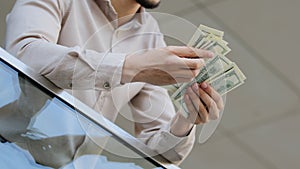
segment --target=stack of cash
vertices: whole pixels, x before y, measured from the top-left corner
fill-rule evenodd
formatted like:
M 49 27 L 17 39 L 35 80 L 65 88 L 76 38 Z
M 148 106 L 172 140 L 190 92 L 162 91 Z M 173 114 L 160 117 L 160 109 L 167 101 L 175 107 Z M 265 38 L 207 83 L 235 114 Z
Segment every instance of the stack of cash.
M 199 48 L 211 51 L 215 53 L 214 57 L 205 61 L 206 65 L 201 69 L 199 74 L 195 77 L 193 81 L 187 83 L 165 86 L 177 110 L 183 110 L 182 112 L 185 117 L 189 116 L 187 111 L 183 100 L 183 96 L 187 87 L 188 87 L 195 83 L 199 83 L 206 82 L 210 84 L 220 95 L 223 95 L 243 84 L 246 77 L 237 66 L 236 64 L 225 57 L 231 50 L 228 46 L 228 44 L 224 39 L 223 41 L 224 32 L 202 25 L 201 24 L 189 42 L 188 46 Z

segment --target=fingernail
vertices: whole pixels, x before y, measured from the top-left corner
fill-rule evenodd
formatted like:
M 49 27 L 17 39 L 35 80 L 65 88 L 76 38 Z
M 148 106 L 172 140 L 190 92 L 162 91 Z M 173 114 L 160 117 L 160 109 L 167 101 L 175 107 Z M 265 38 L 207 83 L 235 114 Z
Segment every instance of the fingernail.
M 195 82 L 192 86 L 195 91 L 198 91 L 199 90 L 197 82 L 196 84 Z
M 210 51 L 208 52 L 208 56 L 212 58 L 213 56 L 214 58 L 214 53 Z
M 191 87 L 188 87 L 187 89 L 187 93 L 191 93 L 192 91 Z
M 207 83 L 205 82 L 204 81 L 201 85 L 202 88 L 204 89 L 208 87 Z
M 185 94 L 184 99 L 187 100 L 189 99 L 188 94 Z

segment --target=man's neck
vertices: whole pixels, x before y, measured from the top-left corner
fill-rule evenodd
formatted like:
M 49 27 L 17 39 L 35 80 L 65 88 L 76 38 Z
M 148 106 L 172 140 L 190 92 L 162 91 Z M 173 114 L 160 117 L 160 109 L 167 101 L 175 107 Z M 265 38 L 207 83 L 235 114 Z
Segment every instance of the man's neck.
M 112 5 L 116 11 L 118 15 L 118 24 L 119 26 L 122 25 L 130 20 L 131 20 L 135 13 L 139 10 L 140 6 L 135 0 L 111 0 Z

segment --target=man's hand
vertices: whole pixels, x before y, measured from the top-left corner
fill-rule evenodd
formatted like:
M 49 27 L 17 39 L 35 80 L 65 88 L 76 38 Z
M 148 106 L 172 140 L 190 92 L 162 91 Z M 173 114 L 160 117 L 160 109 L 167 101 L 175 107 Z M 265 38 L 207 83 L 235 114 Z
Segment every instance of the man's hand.
M 123 68 L 121 83 L 136 82 L 145 82 L 156 85 L 166 85 L 178 83 L 187 82 L 191 80 L 199 73 L 200 69 L 204 66 L 204 62 L 203 58 L 209 58 L 213 57 L 213 53 L 205 50 L 188 47 L 170 46 L 165 48 L 149 50 L 144 52 L 127 55 Z
M 210 120 L 214 120 L 218 118 L 219 117 L 219 113 L 224 110 L 224 105 L 223 100 L 219 93 L 218 93 L 209 85 L 205 82 L 199 84 L 196 83 L 192 85 L 192 87 L 187 88 L 186 92 L 184 96 L 184 100 L 188 110 L 189 114 L 188 118 L 187 119 L 180 115 L 177 118 L 172 125 L 171 129 L 171 133 L 178 136 L 184 136 L 189 133 L 189 132 L 194 124 L 200 124 L 208 122 Z
M 200 85 L 196 83 L 192 85 L 192 87 L 187 88 L 187 91 L 184 97 L 184 100 L 190 114 L 188 118 L 192 123 L 199 124 L 208 122 L 210 120 L 214 120 L 218 118 L 219 116 L 219 112 L 223 110 L 224 106 L 223 100 L 221 96 L 209 85 L 205 82 L 204 82 L 200 84 Z

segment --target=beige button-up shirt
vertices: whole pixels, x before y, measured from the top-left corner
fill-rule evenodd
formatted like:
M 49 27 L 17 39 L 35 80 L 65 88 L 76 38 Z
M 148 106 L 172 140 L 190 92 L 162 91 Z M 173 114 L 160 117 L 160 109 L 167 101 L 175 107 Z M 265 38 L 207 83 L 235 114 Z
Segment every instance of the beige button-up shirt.
M 6 49 L 25 63 L 33 68 L 60 87 L 65 89 L 73 95 L 112 121 L 114 121 L 124 105 L 129 104 L 134 121 L 136 136 L 146 143 L 149 147 L 161 153 L 171 149 L 167 155 L 170 160 L 177 163 L 184 159 L 191 150 L 195 139 L 195 128 L 187 137 L 177 137 L 170 133 L 170 125 L 176 114 L 171 101 L 166 91 L 160 87 L 143 83 L 120 84 L 122 69 L 125 57 L 128 53 L 165 46 L 163 37 L 154 18 L 142 8 L 130 21 L 120 27 L 116 27 L 117 14 L 111 5 L 109 0 L 18 0 L 7 19 L 7 28 Z

